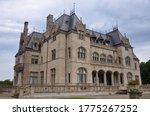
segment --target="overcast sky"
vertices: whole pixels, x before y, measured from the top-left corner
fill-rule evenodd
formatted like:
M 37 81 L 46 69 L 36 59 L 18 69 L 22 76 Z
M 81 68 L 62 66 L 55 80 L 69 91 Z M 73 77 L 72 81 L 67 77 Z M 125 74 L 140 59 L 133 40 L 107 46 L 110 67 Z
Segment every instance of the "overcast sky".
M 53 13 L 55 20 L 65 12 L 66 14 L 70 14 L 70 9 L 73 9 L 73 3 L 75 3 L 75 11 L 78 17 L 82 17 L 82 21 L 86 24 L 87 28 L 89 28 L 101 32 L 105 33 L 111 31 L 112 31 L 112 27 L 117 25 L 122 34 L 126 33 L 126 34 L 130 41 L 132 46 L 134 47 L 134 51 L 137 56 L 140 60 L 145 62 L 150 59 L 150 0 L 0 0 L 0 80 L 9 79 L 13 79 L 13 68 L 15 61 L 15 57 L 14 57 L 17 52 L 19 43 L 20 35 L 23 29 L 23 23 L 28 20 L 29 24 L 29 32 L 30 34 L 33 30 L 41 32 L 45 31 L 46 21 L 46 16 Z

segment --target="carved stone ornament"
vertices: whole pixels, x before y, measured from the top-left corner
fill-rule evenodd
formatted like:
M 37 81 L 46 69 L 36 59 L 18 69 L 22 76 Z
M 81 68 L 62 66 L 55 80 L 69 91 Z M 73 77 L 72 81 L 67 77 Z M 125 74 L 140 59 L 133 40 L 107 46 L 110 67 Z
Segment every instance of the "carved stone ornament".
M 49 23 L 48 27 L 48 31 L 49 35 L 51 35 L 56 32 L 57 32 L 59 27 L 57 23 Z
M 127 38 L 123 38 L 122 41 L 124 44 L 129 44 L 129 40 Z
M 77 22 L 75 26 L 77 30 L 77 31 L 81 31 L 85 32 L 86 28 L 84 24 L 80 21 L 78 22 Z

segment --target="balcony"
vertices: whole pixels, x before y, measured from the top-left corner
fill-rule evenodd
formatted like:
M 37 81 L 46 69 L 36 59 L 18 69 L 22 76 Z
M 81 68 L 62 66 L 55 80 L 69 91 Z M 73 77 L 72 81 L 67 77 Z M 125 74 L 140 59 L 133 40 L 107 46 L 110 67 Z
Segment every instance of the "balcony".
M 91 60 L 91 65 L 95 65 L 108 67 L 121 68 L 123 68 L 123 64 L 114 63 L 110 63 L 98 61 L 95 61 Z
M 14 70 L 18 72 L 23 71 L 24 67 L 24 63 L 19 63 L 14 66 Z

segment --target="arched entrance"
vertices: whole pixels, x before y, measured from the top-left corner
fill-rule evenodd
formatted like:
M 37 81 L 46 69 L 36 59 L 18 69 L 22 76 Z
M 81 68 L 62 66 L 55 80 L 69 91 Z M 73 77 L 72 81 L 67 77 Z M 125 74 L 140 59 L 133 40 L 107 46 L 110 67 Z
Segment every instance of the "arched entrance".
M 113 77 L 114 75 L 114 83 L 115 85 L 119 85 L 119 79 L 120 81 L 119 76 L 119 72 L 115 71 Z
M 123 73 L 120 73 L 120 83 L 123 84 L 124 84 L 124 80 Z
M 106 79 L 107 85 L 112 85 L 112 81 L 111 76 L 112 78 L 112 72 L 111 71 L 107 71 L 106 74 Z
M 96 80 L 96 75 L 97 71 L 93 70 L 95 71 L 92 71 L 92 83 L 95 84 L 96 84 L 97 78 Z
M 104 73 L 106 73 L 102 70 L 99 70 L 98 75 L 98 83 L 100 84 L 104 84 Z

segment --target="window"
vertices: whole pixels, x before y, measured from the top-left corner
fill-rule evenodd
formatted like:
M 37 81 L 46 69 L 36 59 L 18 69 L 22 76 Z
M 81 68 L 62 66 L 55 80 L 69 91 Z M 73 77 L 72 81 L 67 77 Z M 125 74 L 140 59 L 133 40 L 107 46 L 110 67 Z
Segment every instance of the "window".
M 99 54 L 95 52 L 94 52 L 92 56 L 93 57 L 93 61 L 99 61 Z
M 41 51 L 41 42 L 38 47 L 38 50 Z
M 113 63 L 113 57 L 110 55 L 108 55 L 107 58 L 107 62 L 109 63 Z
M 71 83 L 71 77 L 69 72 L 68 75 L 68 83 Z
M 100 57 L 100 61 L 102 62 L 106 62 L 106 55 L 105 54 L 101 54 Z
M 86 83 L 86 69 L 84 68 L 79 68 L 77 72 L 77 82 L 80 83 Z
M 34 46 L 36 49 L 37 47 L 37 43 L 35 41 Z
M 55 85 L 55 82 L 56 70 L 54 67 L 52 70 L 51 68 L 51 85 Z
M 78 52 L 77 50 L 78 54 L 78 58 L 81 59 L 85 59 L 86 55 L 86 51 L 85 48 L 82 47 L 78 48 Z
M 41 65 L 43 62 L 43 57 L 41 57 Z
M 137 75 L 135 75 L 135 80 L 138 80 L 139 82 L 139 76 Z
M 120 77 L 120 83 L 123 84 L 124 82 L 123 72 L 122 74 L 121 72 Z
M 56 49 L 54 49 L 51 51 L 52 55 L 52 60 L 55 60 L 56 58 Z
M 56 32 L 53 32 L 51 38 L 53 43 L 54 40 L 55 42 L 56 40 Z
M 125 50 L 128 51 L 128 47 L 125 47 Z
M 38 84 L 38 72 L 30 72 L 30 84 Z
M 128 55 L 125 59 L 126 65 L 128 66 L 132 65 L 130 64 L 131 62 L 130 61 L 130 57 Z
M 120 65 L 121 63 L 121 57 L 118 57 L 118 61 Z
M 38 57 L 40 57 L 36 55 L 32 55 L 31 60 L 31 64 L 38 64 Z
M 71 48 L 69 46 L 68 51 L 68 57 L 71 58 Z
M 40 84 L 42 84 L 43 86 L 44 82 L 44 71 L 41 71 L 40 73 L 41 77 L 40 80 Z
M 82 39 L 83 41 L 84 37 L 83 31 L 79 31 L 79 39 Z
M 132 80 L 132 74 L 133 73 L 129 72 L 127 74 L 127 79 L 128 81 Z
M 137 64 L 135 62 L 135 70 L 137 70 Z
M 52 42 L 56 40 L 56 36 L 53 36 L 52 38 Z

